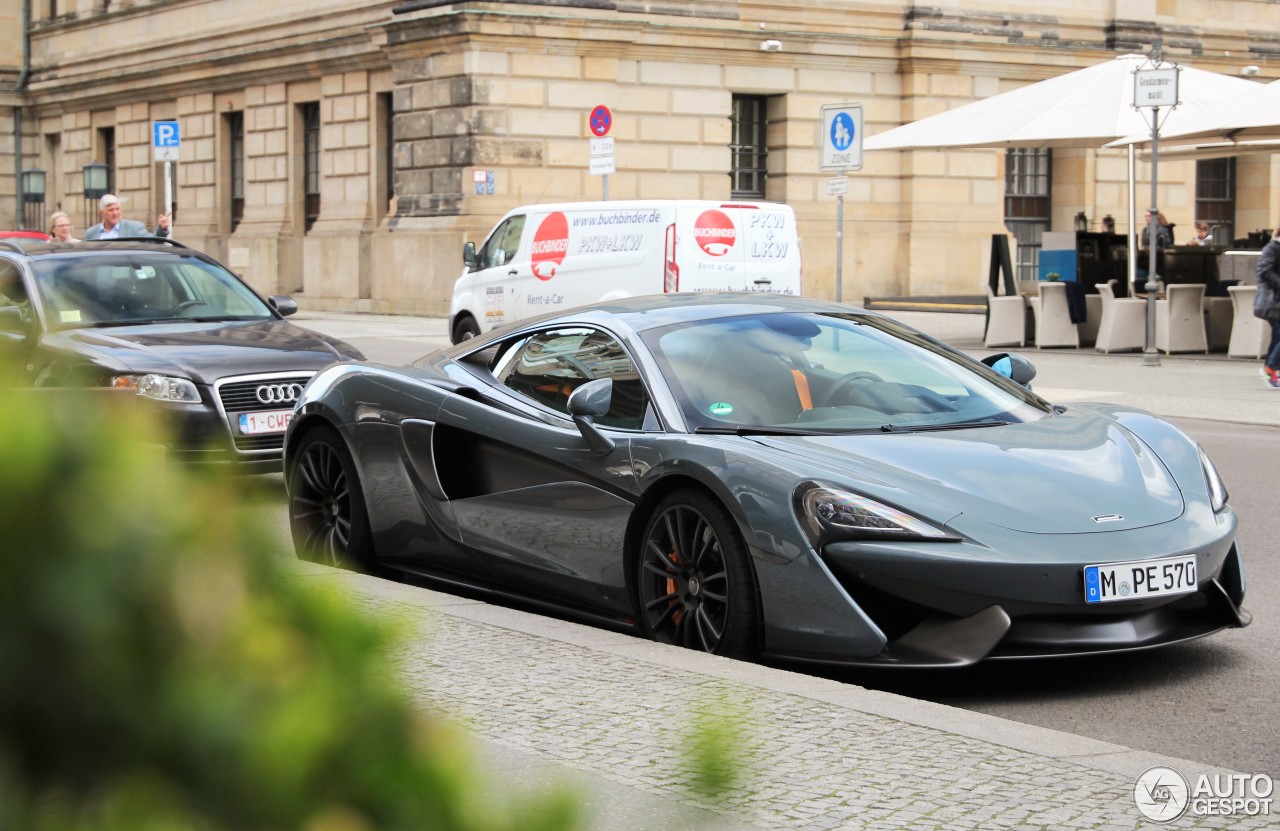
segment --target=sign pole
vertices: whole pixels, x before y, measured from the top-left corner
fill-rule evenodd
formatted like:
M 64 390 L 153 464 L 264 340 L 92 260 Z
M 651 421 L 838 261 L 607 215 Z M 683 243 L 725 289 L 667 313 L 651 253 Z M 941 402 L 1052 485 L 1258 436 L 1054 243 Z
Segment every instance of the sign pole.
M 835 286 L 835 298 L 837 302 L 842 302 L 843 219 L 843 204 L 844 198 L 843 194 L 838 194 L 837 198 L 836 243 Z
M 1146 340 L 1142 366 L 1160 367 L 1159 352 L 1155 345 L 1156 315 L 1156 296 L 1159 286 L 1156 270 L 1159 245 L 1159 211 L 1157 206 L 1158 190 L 1158 148 L 1160 107 L 1166 105 L 1173 110 L 1180 102 L 1178 96 L 1178 74 L 1180 69 L 1176 64 L 1168 67 L 1164 64 L 1162 42 L 1158 37 L 1153 43 L 1150 57 L 1144 67 L 1134 72 L 1134 108 L 1151 108 L 1151 197 L 1150 218 L 1147 229 L 1148 271 L 1145 287 L 1147 295 L 1146 316 Z
M 843 303 L 843 248 L 844 196 L 848 189 L 847 171 L 860 170 L 862 165 L 863 112 L 861 103 L 850 103 L 823 105 L 820 109 L 820 159 L 819 168 L 824 171 L 835 171 L 839 173 L 837 177 L 827 180 L 827 194 L 837 196 L 837 208 L 835 242 L 835 300 Z
M 1151 197 L 1150 220 L 1148 227 L 1148 273 L 1145 288 L 1147 294 L 1146 341 L 1142 362 L 1144 366 L 1158 367 L 1161 363 L 1159 353 L 1155 346 L 1156 312 L 1156 297 L 1159 287 L 1156 270 L 1158 246 L 1158 221 L 1159 213 L 1157 205 L 1158 126 L 1159 107 L 1154 107 L 1152 113 Z
M 169 237 L 173 238 L 172 204 L 173 205 L 171 161 L 165 160 L 164 165 L 165 192 L 164 205 L 164 213 L 170 215 Z

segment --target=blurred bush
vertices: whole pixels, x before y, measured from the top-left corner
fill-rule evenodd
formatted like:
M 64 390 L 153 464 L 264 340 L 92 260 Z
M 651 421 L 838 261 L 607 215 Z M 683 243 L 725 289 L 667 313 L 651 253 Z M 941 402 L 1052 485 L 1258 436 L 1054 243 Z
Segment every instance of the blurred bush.
M 139 440 L 163 429 L 142 401 L 104 391 L 17 392 L 0 376 L 0 671 L 0 830 L 301 829 L 312 831 L 566 828 L 575 822 L 575 806 L 565 797 L 547 797 L 500 814 L 484 802 L 456 734 L 415 711 L 395 683 L 388 654 L 397 644 L 394 628 L 368 619 L 339 597 L 285 576 L 276 534 L 248 510 L 229 476 L 191 473 L 165 464 L 158 450 Z

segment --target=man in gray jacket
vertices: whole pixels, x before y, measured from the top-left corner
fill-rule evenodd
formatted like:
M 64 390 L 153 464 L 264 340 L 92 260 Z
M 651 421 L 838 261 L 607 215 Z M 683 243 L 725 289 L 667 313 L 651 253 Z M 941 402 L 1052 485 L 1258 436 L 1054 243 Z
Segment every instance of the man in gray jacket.
M 142 237 L 153 236 L 143 223 L 132 220 L 122 219 L 122 210 L 119 198 L 113 194 L 106 194 L 100 198 L 99 212 L 103 222 L 86 229 L 84 236 L 84 240 L 103 240 L 130 237 Z M 161 214 L 158 219 L 157 227 L 154 236 L 167 237 L 170 231 L 170 218 L 168 214 Z

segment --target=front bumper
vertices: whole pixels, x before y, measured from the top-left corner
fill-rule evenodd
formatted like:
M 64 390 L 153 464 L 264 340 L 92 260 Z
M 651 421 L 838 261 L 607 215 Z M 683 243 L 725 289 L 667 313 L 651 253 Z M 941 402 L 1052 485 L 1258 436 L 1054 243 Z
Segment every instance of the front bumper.
M 1177 546 L 1171 544 L 1180 532 L 1169 528 L 1141 529 L 1103 540 L 1090 540 L 1087 535 L 1017 535 L 1025 545 L 1009 556 L 971 542 L 911 545 L 878 543 L 837 543 L 826 546 L 821 556 L 833 579 L 883 637 L 884 646 L 877 654 L 864 656 L 792 656 L 824 662 L 867 665 L 960 666 L 985 660 L 1071 656 L 1150 649 L 1204 637 L 1224 629 L 1249 625 L 1252 616 L 1243 607 L 1245 584 L 1243 564 L 1235 537 L 1235 518 L 1229 515 L 1212 534 L 1184 535 Z M 1194 593 L 1097 604 L 1085 603 L 1083 569 L 1085 563 L 1151 559 L 1178 554 L 1196 556 L 1199 588 Z

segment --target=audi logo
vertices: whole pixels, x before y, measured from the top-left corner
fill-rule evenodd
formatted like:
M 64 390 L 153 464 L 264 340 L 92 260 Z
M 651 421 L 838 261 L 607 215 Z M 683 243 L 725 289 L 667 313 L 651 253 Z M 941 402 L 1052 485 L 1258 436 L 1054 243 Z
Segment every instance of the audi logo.
M 256 390 L 256 398 L 263 404 L 283 404 L 296 402 L 301 396 L 304 386 L 300 383 L 286 383 L 259 386 Z

